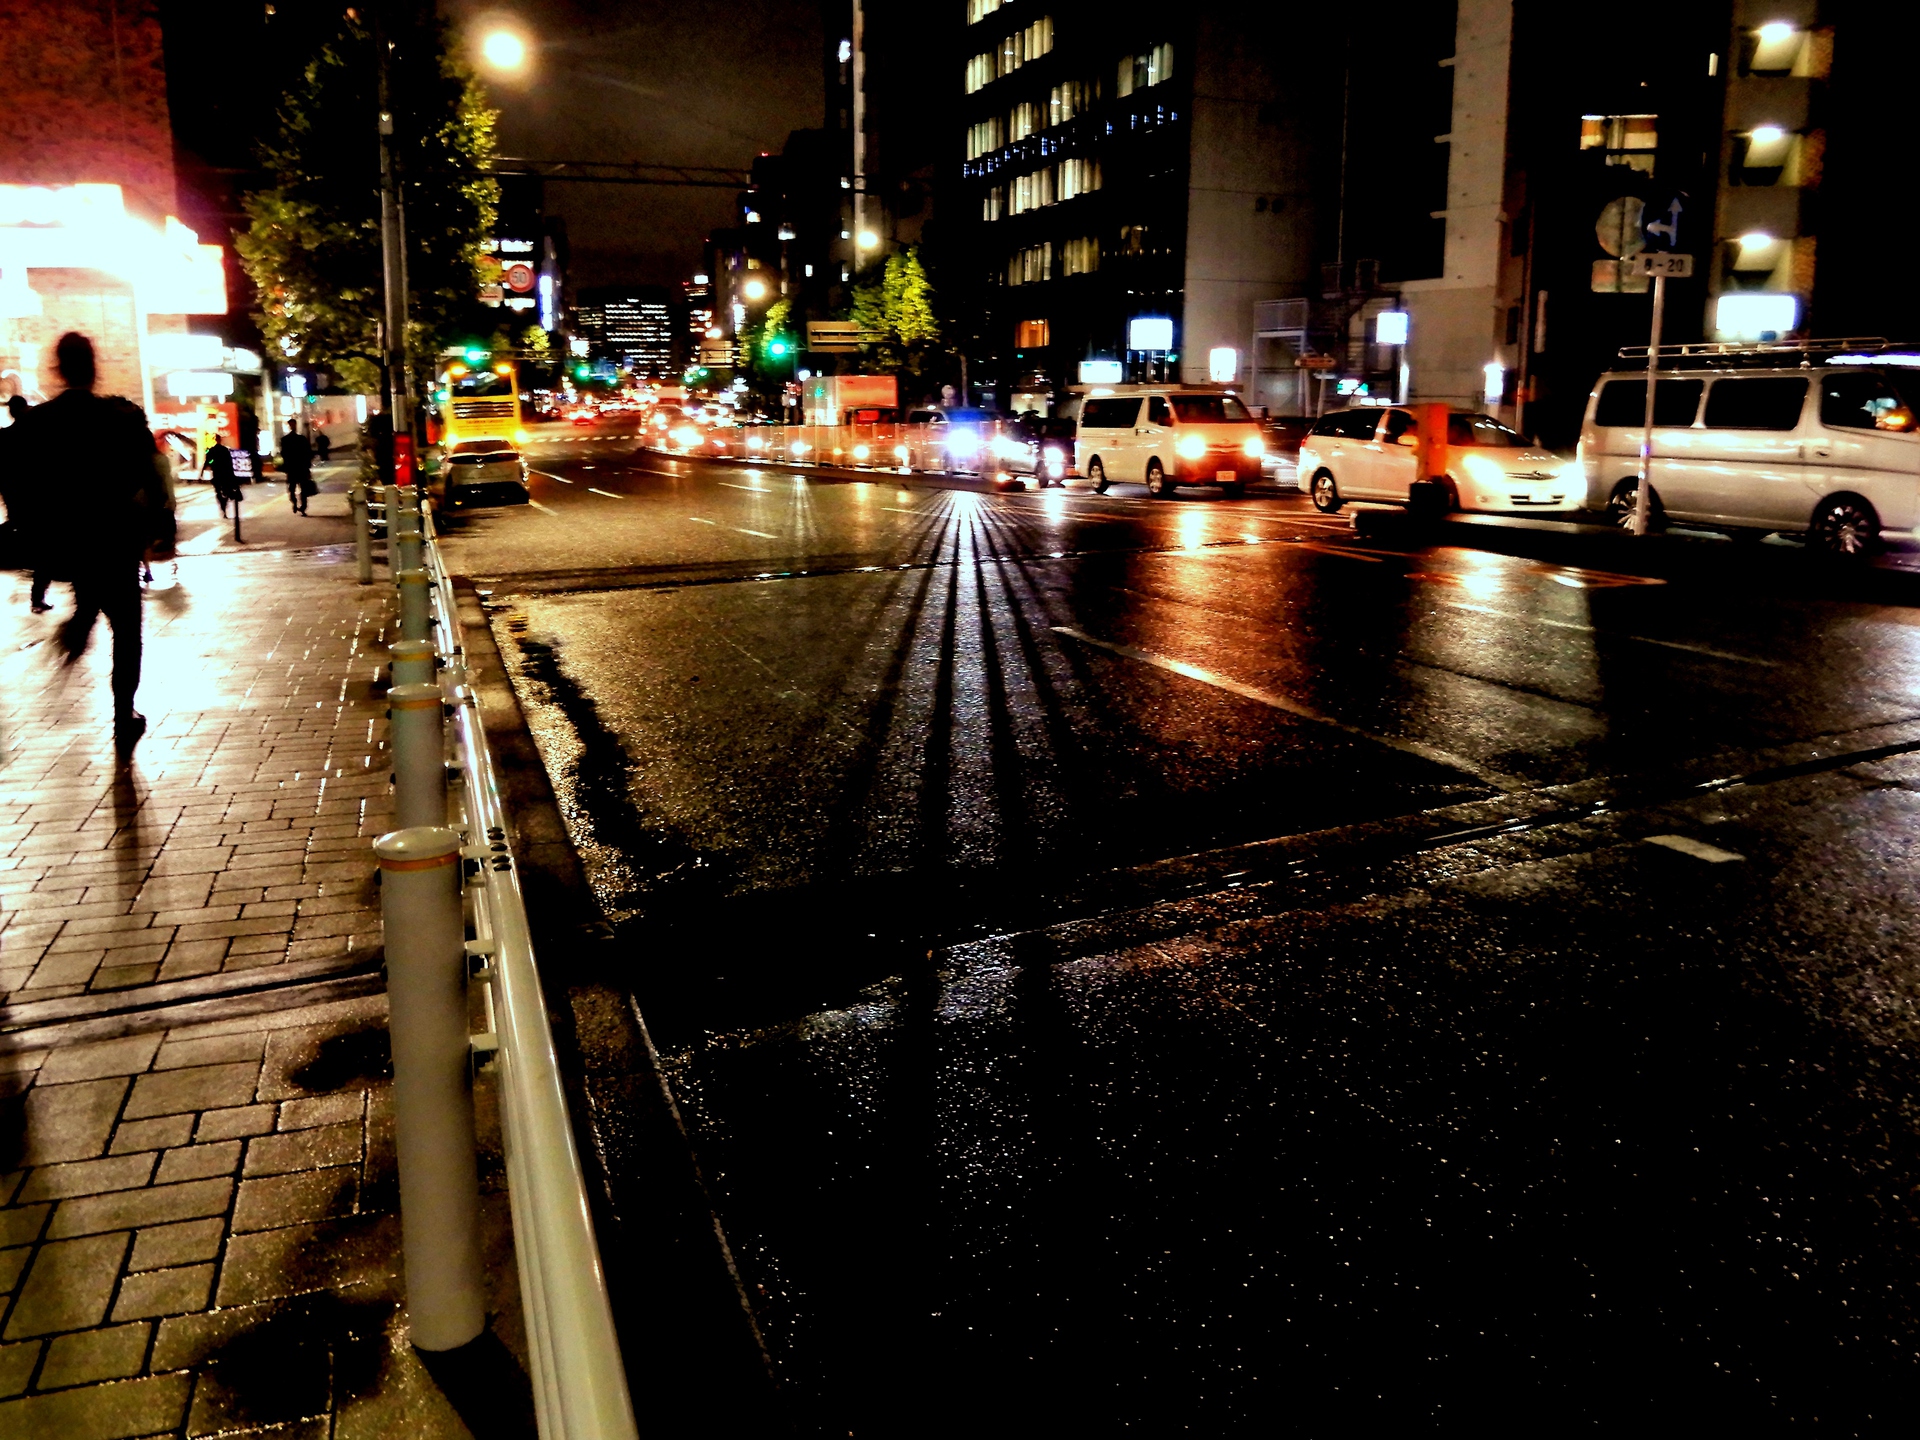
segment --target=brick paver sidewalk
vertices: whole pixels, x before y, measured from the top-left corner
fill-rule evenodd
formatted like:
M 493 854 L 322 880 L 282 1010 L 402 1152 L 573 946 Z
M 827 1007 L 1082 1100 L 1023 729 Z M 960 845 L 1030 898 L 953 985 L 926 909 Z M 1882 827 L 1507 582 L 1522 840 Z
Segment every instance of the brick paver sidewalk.
M 389 826 L 390 804 L 379 674 L 393 601 L 386 585 L 355 586 L 350 552 L 315 550 L 189 557 L 146 598 L 147 665 L 138 701 L 151 727 L 125 767 L 112 753 L 104 622 L 90 654 L 70 671 L 57 668 L 52 625 L 69 607 L 58 585 L 54 616 L 28 616 L 23 582 L 0 575 L 0 1398 L 0 1435 L 62 1438 L 232 1434 L 278 1425 L 286 1437 L 466 1433 L 451 1404 L 404 1340 L 377 895 L 369 839 Z M 510 1260 L 494 1253 L 499 1335 L 519 1353 Z M 486 1160 L 493 1250 L 508 1244 L 497 1162 Z

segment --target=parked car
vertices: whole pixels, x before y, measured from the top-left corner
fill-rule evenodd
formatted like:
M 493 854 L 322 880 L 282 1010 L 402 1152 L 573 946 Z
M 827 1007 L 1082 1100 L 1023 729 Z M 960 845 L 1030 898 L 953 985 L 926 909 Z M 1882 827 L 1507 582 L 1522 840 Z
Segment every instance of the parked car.
M 456 443 L 445 453 L 440 469 L 443 505 L 449 510 L 467 508 L 476 504 L 522 504 L 530 502 L 529 469 L 523 455 L 503 439 L 478 439 Z
M 1877 344 L 1852 350 L 1774 347 L 1677 347 L 1676 364 L 1656 374 L 1650 505 L 1654 517 L 1746 535 L 1803 531 L 1811 547 L 1855 556 L 1877 549 L 1884 534 L 1914 537 L 1920 508 L 1920 356 Z M 1587 503 L 1622 525 L 1630 523 L 1636 500 L 1646 392 L 1646 374 L 1621 372 L 1602 376 L 1589 400 L 1579 446 Z
M 1448 508 L 1499 513 L 1564 513 L 1580 509 L 1586 492 L 1578 466 L 1539 447 L 1489 415 L 1457 412 L 1448 415 L 1445 498 Z M 1407 504 L 1418 473 L 1418 418 L 1412 409 L 1373 407 L 1337 410 L 1321 417 L 1301 444 L 1297 464 L 1317 509 L 1330 514 L 1352 499 Z
M 1156 498 L 1170 498 L 1179 485 L 1218 484 L 1229 497 L 1242 494 L 1246 485 L 1260 478 L 1265 445 L 1257 422 L 1236 395 L 1223 390 L 1173 386 L 1108 386 L 1089 393 L 1080 408 L 1075 446 L 1076 469 L 1087 477 L 1095 491 L 1104 494 L 1114 480 L 1142 481 Z

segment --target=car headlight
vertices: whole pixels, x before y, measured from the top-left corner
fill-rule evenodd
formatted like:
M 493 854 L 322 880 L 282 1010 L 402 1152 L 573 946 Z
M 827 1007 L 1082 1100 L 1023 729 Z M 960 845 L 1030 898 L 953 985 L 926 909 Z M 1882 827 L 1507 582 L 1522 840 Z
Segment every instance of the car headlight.
M 976 454 L 980 447 L 979 436 L 970 430 L 961 429 L 953 432 L 945 439 L 945 446 L 950 454 L 966 457 Z
M 1263 440 L 1257 436 L 1247 438 L 1242 444 L 1242 451 L 1248 458 L 1259 459 L 1265 454 L 1265 448 Z
M 910 449 L 905 445 L 899 445 L 894 448 L 893 453 L 896 459 L 904 464 L 910 459 Z
M 798 455 L 806 453 L 810 447 L 806 441 L 796 441 L 791 444 L 790 449 L 791 453 Z
M 761 438 L 757 436 L 752 436 L 746 442 L 749 449 L 756 451 L 760 450 L 764 443 Z
M 1179 437 L 1175 445 L 1175 452 L 1179 457 L 1189 460 L 1200 460 L 1206 455 L 1208 446 L 1205 439 L 1198 435 L 1187 435 Z
M 871 452 L 869 446 L 865 444 L 859 444 L 854 447 L 852 454 L 857 461 L 864 462 L 870 457 Z
M 1028 448 L 1025 442 L 1008 436 L 995 437 L 992 448 L 995 456 L 1004 459 L 1022 458 L 1026 453 Z

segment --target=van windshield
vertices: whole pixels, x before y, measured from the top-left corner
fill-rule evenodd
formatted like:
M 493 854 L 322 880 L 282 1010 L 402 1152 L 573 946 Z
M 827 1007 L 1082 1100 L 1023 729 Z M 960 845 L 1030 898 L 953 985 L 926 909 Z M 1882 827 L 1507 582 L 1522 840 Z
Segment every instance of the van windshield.
M 1250 422 L 1252 417 L 1237 397 L 1230 395 L 1174 395 L 1169 398 L 1179 421 L 1184 424 Z
M 1489 416 L 1477 414 L 1449 414 L 1448 419 L 1448 442 L 1449 446 L 1496 448 L 1523 448 L 1527 443 L 1524 437 Z

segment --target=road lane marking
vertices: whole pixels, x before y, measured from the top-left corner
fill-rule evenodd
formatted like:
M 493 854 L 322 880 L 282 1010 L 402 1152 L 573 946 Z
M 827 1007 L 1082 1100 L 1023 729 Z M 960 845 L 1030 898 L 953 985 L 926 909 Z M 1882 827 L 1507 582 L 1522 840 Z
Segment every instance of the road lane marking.
M 765 494 L 773 493 L 764 486 L 745 485 L 722 481 L 717 483 L 725 487 L 748 491 L 752 493 Z
M 534 508 L 550 515 L 557 515 L 558 512 L 554 510 L 550 507 L 535 500 L 529 499 L 528 504 Z
M 739 533 L 747 534 L 761 538 L 778 538 L 777 536 L 768 532 L 762 532 L 741 527 L 728 527 Z
M 1385 556 L 1365 553 L 1352 549 L 1336 547 L 1313 541 L 1293 541 L 1294 548 L 1303 550 L 1373 563 L 1384 563 Z
M 1668 834 L 1646 837 L 1645 843 L 1662 847 L 1710 864 L 1718 864 L 1743 861 L 1745 856 L 1679 835 Z
M 718 527 L 719 522 L 703 517 L 684 517 L 693 523 L 702 523 Z
M 566 478 L 546 472 L 533 471 L 532 474 L 536 475 L 565 484 L 573 484 L 575 482 Z
M 609 492 L 593 487 L 588 487 L 590 493 L 601 495 L 607 498 L 623 499 L 628 497 L 613 492 Z
M 1541 617 L 1523 616 L 1485 606 L 1459 602 L 1439 602 L 1445 607 L 1522 623 L 1579 631 L 1612 639 L 1628 640 L 1703 655 L 1715 659 L 1779 669 L 1779 662 L 1719 650 L 1709 647 L 1610 630 L 1603 630 L 1593 626 Z
M 1488 769 L 1451 752 L 1419 742 L 1380 735 L 1327 716 L 1286 697 L 1238 682 L 1209 670 L 1123 644 L 1099 639 L 1072 627 L 1054 626 L 1052 631 L 1128 658 L 1223 690 L 1292 715 L 1475 777 L 1493 788 L 1509 792 L 1526 788 L 1524 781 Z

